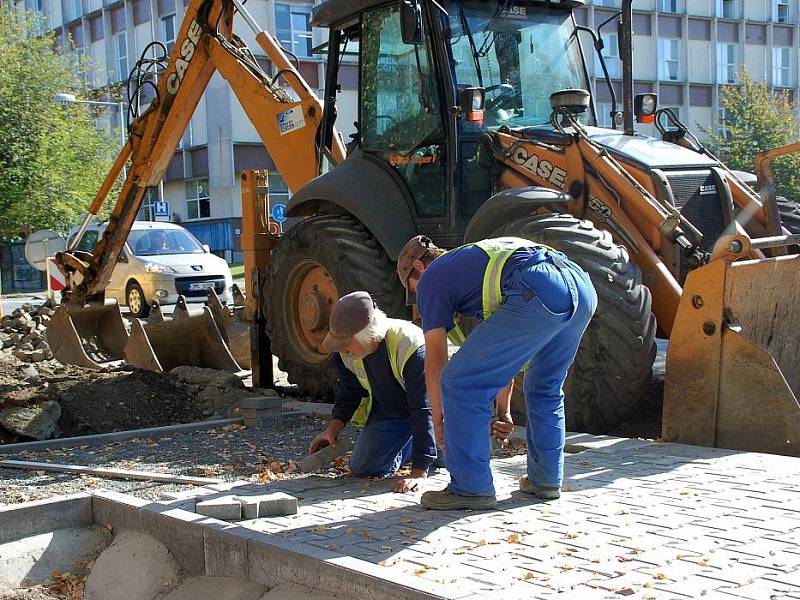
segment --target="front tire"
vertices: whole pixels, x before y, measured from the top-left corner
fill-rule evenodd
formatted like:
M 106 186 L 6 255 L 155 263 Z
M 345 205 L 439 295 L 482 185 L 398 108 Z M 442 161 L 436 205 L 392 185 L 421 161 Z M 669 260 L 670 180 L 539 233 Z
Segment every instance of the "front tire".
M 640 270 L 629 259 L 626 248 L 615 245 L 609 232 L 596 229 L 592 223 L 566 214 L 546 214 L 525 217 L 502 227 L 494 233 L 495 237 L 514 236 L 545 244 L 559 250 L 589 273 L 598 295 L 598 308 L 584 335 L 576 358 L 564 387 L 565 395 L 566 424 L 568 430 L 601 433 L 607 432 L 641 399 L 647 386 L 656 352 L 655 342 L 656 322 L 651 310 L 650 290 L 642 284 Z M 524 413 L 524 398 L 520 384 L 515 390 L 512 406 L 517 414 Z
M 271 339 L 273 353 L 279 357 L 279 367 L 287 373 L 290 381 L 300 386 L 312 397 L 324 398 L 332 393 L 337 375 L 330 355 L 322 350 L 321 343 L 327 333 L 330 310 L 339 297 L 351 292 L 362 290 L 370 292 L 379 307 L 390 317 L 407 318 L 410 312 L 405 305 L 403 288 L 395 272 L 395 266 L 376 239 L 363 224 L 350 216 L 325 214 L 309 218 L 292 227 L 277 246 L 272 256 L 264 293 L 268 335 Z
M 135 281 L 133 281 L 128 284 L 126 291 L 126 304 L 132 317 L 137 318 L 146 318 L 150 311 L 150 305 L 147 300 L 140 285 Z

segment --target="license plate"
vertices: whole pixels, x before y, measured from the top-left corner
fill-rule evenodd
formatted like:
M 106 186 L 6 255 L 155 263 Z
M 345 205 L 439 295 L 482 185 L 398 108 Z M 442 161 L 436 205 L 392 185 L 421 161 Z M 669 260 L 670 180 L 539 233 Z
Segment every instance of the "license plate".
M 195 282 L 193 283 L 189 283 L 189 291 L 199 291 L 206 290 L 214 288 L 214 282 Z

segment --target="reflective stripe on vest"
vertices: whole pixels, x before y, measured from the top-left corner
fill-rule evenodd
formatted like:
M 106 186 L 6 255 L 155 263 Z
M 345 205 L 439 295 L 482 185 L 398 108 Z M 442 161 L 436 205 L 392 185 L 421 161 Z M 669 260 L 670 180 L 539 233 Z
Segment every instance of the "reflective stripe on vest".
M 424 335 L 421 329 L 412 323 L 403 320 L 393 319 L 388 319 L 389 326 L 386 333 L 385 342 L 390 365 L 393 375 L 405 391 L 405 385 L 403 371 L 408 361 L 424 343 Z M 354 374 L 367 393 L 349 422 L 353 427 L 360 428 L 365 425 L 369 417 L 373 402 L 371 386 L 362 359 L 355 359 L 345 354 L 340 355 L 346 368 Z
M 488 319 L 499 307 L 502 303 L 502 294 L 501 285 L 503 268 L 510 257 L 517 251 L 521 249 L 532 249 L 543 247 L 549 250 L 554 250 L 548 246 L 517 237 L 505 237 L 484 240 L 463 246 L 477 246 L 488 255 L 489 260 L 484 273 L 482 287 L 482 304 L 483 320 Z M 453 344 L 460 346 L 465 341 L 466 337 L 461 328 L 457 325 L 448 333 L 448 337 Z

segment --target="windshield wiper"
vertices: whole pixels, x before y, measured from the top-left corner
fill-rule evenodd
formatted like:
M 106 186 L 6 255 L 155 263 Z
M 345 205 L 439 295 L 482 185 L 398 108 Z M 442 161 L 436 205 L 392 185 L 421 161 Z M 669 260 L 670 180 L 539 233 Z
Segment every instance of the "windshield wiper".
M 470 26 L 464 12 L 463 7 L 460 7 L 460 16 L 459 16 L 462 27 L 467 36 L 470 46 L 478 80 L 480 87 L 484 87 L 481 68 L 480 66 L 478 53 L 476 47 Z
M 512 0 L 506 0 L 498 5 L 494 13 L 485 26 L 484 31 L 486 35 L 481 47 L 478 51 L 478 56 L 485 57 L 495 41 L 496 37 L 495 33 L 491 31 L 491 27 L 500 15 L 503 12 L 507 11 Z M 491 38 L 489 35 L 490 31 L 492 33 Z

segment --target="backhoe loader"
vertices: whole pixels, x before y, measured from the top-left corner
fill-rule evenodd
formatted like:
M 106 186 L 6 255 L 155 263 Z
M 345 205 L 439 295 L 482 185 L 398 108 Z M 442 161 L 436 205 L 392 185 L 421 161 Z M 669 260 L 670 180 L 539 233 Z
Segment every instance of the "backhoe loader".
M 559 248 L 590 272 L 600 300 L 565 387 L 568 428 L 603 433 L 638 401 L 650 376 L 656 333 L 669 338 L 663 424 L 664 440 L 799 455 L 800 439 L 797 296 L 800 292 L 800 256 L 789 253 L 800 238 L 781 228 L 781 207 L 770 184 L 754 190 L 755 178 L 729 170 L 667 109 L 658 110 L 656 94 L 633 95 L 632 52 L 632 0 L 624 0 L 617 19 L 624 80 L 620 107 L 608 76 L 614 129 L 599 128 L 587 68 L 594 52 L 607 75 L 598 33 L 577 24 L 573 13 L 584 1 L 496 0 L 328 0 L 314 8 L 312 24 L 329 30 L 324 101 L 302 99 L 298 110 L 279 100 L 274 80 L 256 76 L 247 54 L 229 28 L 234 9 L 259 31 L 238 0 L 193 0 L 154 103 L 131 127 L 132 168 L 103 243 L 85 262 L 69 251 L 58 258 L 66 272 L 84 277 L 67 299 L 80 305 L 100 302 L 109 271 L 138 207 L 144 186 L 156 184 L 211 71 L 217 67 L 232 86 L 293 193 L 286 214 L 304 218 L 277 241 L 270 236 L 259 216 L 264 196 L 257 173 L 243 175 L 244 232 L 250 257 L 247 315 L 254 321 L 265 320 L 268 339 L 257 326 L 251 336 L 255 370 L 269 344 L 291 379 L 316 396 L 326 395 L 335 375 L 322 345 L 331 306 L 339 296 L 357 289 L 369 290 L 389 316 L 410 317 L 393 262 L 406 239 L 423 232 L 444 248 L 493 236 L 518 236 Z M 359 122 L 346 154 L 335 126 L 339 67 L 354 50 L 359 58 Z M 268 33 L 258 32 L 258 42 L 290 86 L 298 86 L 299 77 Z M 655 123 L 661 139 L 637 135 L 633 120 Z M 127 157 L 123 153 L 104 187 L 106 195 Z M 93 209 L 105 199 L 101 189 Z

